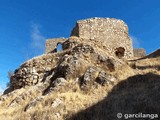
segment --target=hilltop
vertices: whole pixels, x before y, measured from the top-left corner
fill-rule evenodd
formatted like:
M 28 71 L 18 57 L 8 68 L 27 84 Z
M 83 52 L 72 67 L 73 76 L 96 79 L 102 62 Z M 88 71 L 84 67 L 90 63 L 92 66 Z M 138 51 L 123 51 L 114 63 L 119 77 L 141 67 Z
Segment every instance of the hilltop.
M 7 120 L 16 120 L 20 119 L 27 120 L 84 120 L 117 120 L 117 113 L 150 113 L 159 114 L 160 109 L 159 105 L 160 101 L 158 99 L 160 95 L 158 91 L 160 88 L 160 84 L 159 80 L 160 76 L 160 64 L 159 62 L 160 58 L 156 53 L 156 57 L 149 57 L 145 56 L 145 49 L 139 49 L 133 50 L 132 41 L 128 33 L 128 27 L 124 21 L 112 18 L 89 18 L 91 19 L 79 20 L 73 29 L 69 38 L 54 38 L 46 40 L 46 53 L 40 56 L 35 57 L 25 62 L 16 69 L 10 79 L 10 85 L 0 97 L 0 119 Z M 57 45 L 62 45 L 62 51 L 58 51 Z

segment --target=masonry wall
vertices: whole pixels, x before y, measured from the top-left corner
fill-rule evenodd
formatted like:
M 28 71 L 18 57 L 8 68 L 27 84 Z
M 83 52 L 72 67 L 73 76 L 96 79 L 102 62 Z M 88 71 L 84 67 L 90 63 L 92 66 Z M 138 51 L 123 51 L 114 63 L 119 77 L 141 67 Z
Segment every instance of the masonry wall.
M 54 54 L 46 54 L 39 56 L 31 59 L 27 61 L 23 64 L 16 70 L 15 69 L 14 76 L 11 77 L 11 86 L 13 90 L 16 89 L 17 89 L 27 86 L 31 86 L 36 84 L 42 81 L 45 76 L 45 74 L 53 69 L 56 65 L 59 58 Z
M 63 42 L 67 39 L 65 38 L 54 38 L 50 39 L 47 39 L 46 42 L 46 51 L 44 52 L 48 53 L 57 52 L 57 45 L 60 44 L 58 43 L 63 44 Z
M 141 48 L 137 48 L 139 49 L 134 49 L 134 57 L 145 57 L 146 56 L 146 52 L 145 49 Z
M 132 42 L 128 34 L 128 28 L 126 24 L 121 20 L 106 18 L 90 18 L 92 19 L 87 19 L 78 21 L 76 24 L 76 25 L 72 31 L 71 36 L 76 36 L 82 38 L 86 41 L 87 40 L 90 42 L 94 42 L 99 45 L 104 49 L 111 53 L 114 56 L 116 51 L 118 47 L 124 48 L 124 57 L 127 58 L 133 57 L 133 53 Z

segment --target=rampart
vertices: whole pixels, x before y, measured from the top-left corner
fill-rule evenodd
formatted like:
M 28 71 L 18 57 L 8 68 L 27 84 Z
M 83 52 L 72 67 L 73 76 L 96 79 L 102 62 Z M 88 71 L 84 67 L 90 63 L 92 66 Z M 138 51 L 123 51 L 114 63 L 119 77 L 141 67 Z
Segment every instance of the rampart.
M 57 51 L 57 45 L 59 44 L 63 44 L 63 42 L 67 39 L 65 38 L 54 38 L 50 39 L 47 39 L 46 42 L 46 53 L 58 52 Z
M 138 48 L 133 50 L 134 52 L 134 57 L 145 57 L 146 56 L 146 52 L 145 49 L 141 48 Z

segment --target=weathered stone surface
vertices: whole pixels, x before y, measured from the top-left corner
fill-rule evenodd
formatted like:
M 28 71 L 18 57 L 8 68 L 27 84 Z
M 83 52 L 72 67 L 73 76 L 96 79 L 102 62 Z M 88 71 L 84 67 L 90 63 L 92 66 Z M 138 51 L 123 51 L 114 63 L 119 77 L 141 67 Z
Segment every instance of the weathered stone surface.
M 23 87 L 36 85 L 37 84 L 41 82 L 47 81 L 51 81 L 52 85 L 50 86 L 59 86 L 58 84 L 59 79 L 56 78 L 63 78 L 66 80 L 79 78 L 84 75 L 85 71 L 90 67 L 94 65 L 98 66 L 98 67 L 108 71 L 110 72 L 114 72 L 118 67 L 124 64 L 122 60 L 112 56 L 105 51 L 97 47 L 94 47 L 93 43 L 82 42 L 80 38 L 75 37 L 75 38 L 72 37 L 71 39 L 75 39 L 78 41 L 78 38 L 80 42 L 77 42 L 69 49 L 69 52 L 55 53 L 43 55 L 32 59 L 28 61 L 21 65 L 19 69 L 15 70 L 14 74 L 11 78 L 11 83 L 9 88 L 6 92 L 6 93 Z
M 61 58 L 59 65 L 58 64 L 56 71 L 57 69 L 57 76 L 62 77 L 66 78 L 64 79 L 69 79 L 73 78 L 73 79 L 80 75 L 84 72 L 85 66 L 84 66 L 83 70 L 81 67 L 85 62 L 87 65 L 87 61 L 85 61 L 82 57 L 82 55 L 80 58 L 80 52 L 79 54 L 75 53 L 72 54 L 74 55 L 66 55 Z
M 121 20 L 116 19 L 104 18 L 89 18 L 91 19 L 79 20 L 76 24 L 76 25 L 72 31 L 71 36 L 76 36 L 82 38 L 86 41 L 95 43 L 108 52 L 112 53 L 112 55 L 117 56 L 116 53 L 116 52 L 120 52 L 122 51 L 117 51 L 117 48 L 122 47 L 120 48 L 124 48 L 124 50 L 123 57 L 128 58 L 133 57 L 133 53 L 132 42 L 128 34 L 128 28 L 126 24 Z
M 88 68 L 84 75 L 83 82 L 85 84 L 87 84 L 92 81 L 96 81 L 95 80 L 98 76 L 99 73 L 98 68 L 94 67 L 89 67 L 91 68 Z
M 52 106 L 53 108 L 57 108 L 60 104 L 63 104 L 63 101 L 61 99 L 57 98 L 53 101 Z
M 63 44 L 63 42 L 64 42 L 68 39 L 64 38 L 54 38 L 52 39 L 47 39 L 46 42 L 46 53 L 50 53 L 57 52 L 57 45 L 59 44 Z
M 66 84 L 67 83 L 66 79 L 62 78 L 57 78 L 57 79 L 53 81 L 52 86 L 55 87 L 62 86 Z
M 94 51 L 93 47 L 87 44 L 78 44 L 78 45 L 74 47 L 72 51 L 73 53 L 76 52 L 81 53 L 79 54 L 84 53 L 82 54 L 90 53 L 94 53 Z
M 35 85 L 40 82 L 44 79 L 46 74 L 51 71 L 52 71 L 52 70 L 55 66 L 58 60 L 56 60 L 56 55 L 52 54 L 48 54 L 44 55 L 41 56 L 37 57 L 36 57 L 28 61 L 21 65 L 19 69 L 15 70 L 14 74 L 11 78 L 11 82 L 10 86 L 7 91 L 6 90 L 6 93 L 11 91 L 17 89 L 27 86 Z
M 139 49 L 133 49 L 134 55 L 134 57 L 145 57 L 146 56 L 146 52 L 145 49 L 141 48 L 137 48 Z
M 43 82 L 45 83 L 40 83 L 34 86 L 29 87 L 27 90 L 25 90 L 20 94 L 15 97 L 14 100 L 12 100 L 8 107 L 11 108 L 19 107 L 19 106 L 23 104 L 26 100 L 31 101 L 33 100 L 33 97 L 41 96 L 46 88 L 50 85 L 48 82 Z M 21 91 L 21 89 L 18 90 Z
M 74 36 L 72 36 L 66 40 L 62 45 L 64 50 L 69 49 L 74 47 L 82 41 L 82 39 L 78 37 Z
M 101 48 L 107 52 L 111 53 L 112 56 L 116 56 L 119 58 L 129 58 L 133 57 L 133 51 L 132 42 L 128 34 L 128 28 L 126 24 L 121 20 L 110 18 L 91 18 L 89 19 L 81 20 L 77 21 L 76 25 L 72 31 L 71 33 L 71 37 L 68 39 L 61 38 L 51 39 L 47 40 L 46 45 L 46 53 L 50 52 L 48 51 L 52 51 L 56 52 L 56 47 L 57 43 L 62 43 L 63 50 L 64 49 L 73 48 L 78 43 L 82 42 L 86 42 L 92 44 L 92 46 Z
M 112 84 L 116 81 L 116 78 L 112 75 L 104 71 L 103 69 L 95 67 L 89 67 L 86 71 L 83 78 L 82 85 L 84 87 L 90 87 L 94 85 L 96 83 L 101 84 L 99 85 Z
M 43 98 L 44 97 L 39 96 L 41 97 L 38 97 L 32 101 L 26 106 L 25 110 L 26 112 L 30 110 L 35 109 L 33 108 L 37 106 L 42 102 Z
M 107 84 L 113 84 L 116 80 L 116 79 L 113 75 L 109 74 L 104 71 L 100 71 L 99 74 L 96 79 L 96 82 L 102 85 Z

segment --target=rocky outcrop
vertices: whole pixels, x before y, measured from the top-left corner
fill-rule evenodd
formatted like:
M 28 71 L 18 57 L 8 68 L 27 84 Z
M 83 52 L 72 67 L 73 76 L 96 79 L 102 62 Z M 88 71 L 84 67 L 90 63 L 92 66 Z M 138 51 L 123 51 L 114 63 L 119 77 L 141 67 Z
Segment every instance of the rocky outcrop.
M 103 70 L 103 69 L 96 67 L 92 66 L 94 67 L 89 67 L 86 71 L 84 75 L 84 77 L 82 83 L 82 88 L 88 88 L 95 87 L 99 84 L 100 85 L 105 85 L 114 84 L 114 81 L 115 83 L 117 79 L 110 73 Z
M 78 79 L 81 84 L 84 87 L 88 82 L 93 81 L 92 83 L 102 84 L 111 83 L 116 79 L 109 73 L 115 72 L 118 68 L 124 64 L 123 60 L 119 59 L 119 58 L 124 56 L 128 57 L 132 57 L 132 45 L 128 35 L 128 28 L 126 24 L 121 20 L 112 19 L 104 18 L 92 18 L 90 19 L 82 20 L 77 22 L 76 26 L 73 30 L 70 38 L 66 39 L 62 38 L 58 39 L 54 42 L 50 41 L 52 40 L 47 41 L 47 46 L 46 51 L 50 51 L 51 45 L 55 50 L 56 41 L 62 42 L 63 51 L 58 53 L 50 53 L 39 56 L 27 61 L 21 65 L 18 69 L 16 69 L 13 76 L 11 76 L 10 84 L 9 88 L 5 92 L 5 94 L 10 92 L 16 89 L 24 88 L 28 86 L 33 86 L 46 81 L 50 82 L 50 86 L 44 92 L 52 90 L 56 86 L 60 85 L 71 79 Z M 110 50 L 114 50 L 111 52 Z
M 127 70 L 131 69 L 127 63 L 127 58 L 133 57 L 133 53 L 132 44 L 130 39 L 128 35 L 128 28 L 126 24 L 121 20 L 105 18 L 92 18 L 90 19 L 78 21 L 75 27 L 72 32 L 71 37 L 64 39 L 53 39 L 56 41 L 48 40 L 46 43 L 46 54 L 36 57 L 25 62 L 17 69 L 16 69 L 11 77 L 9 87 L 0 98 L 0 105 L 4 109 L 12 109 L 17 111 L 20 110 L 24 115 L 28 115 L 32 119 L 41 119 L 38 115 L 42 115 L 44 119 L 65 119 L 72 111 L 76 112 L 85 108 L 92 104 L 97 102 L 101 99 L 106 95 L 106 91 L 109 87 L 114 86 L 117 82 L 121 80 L 117 74 L 128 74 Z M 57 43 L 61 43 L 63 49 L 60 53 L 55 51 Z M 92 102 L 89 101 L 87 97 L 91 93 L 93 93 L 91 98 L 89 98 Z M 47 115 L 49 112 L 54 115 L 49 118 Z M 43 113 L 39 113 L 39 111 L 44 109 Z M 78 101 L 76 105 L 72 105 L 76 101 Z M 98 97 L 99 93 L 104 95 Z M 73 108 L 69 108 L 69 106 L 73 106 Z M 125 78 L 125 75 L 121 77 Z M 65 95 L 60 93 L 66 93 Z M 87 98 L 86 102 L 84 98 Z M 84 105 L 80 104 L 84 102 Z M 103 88 L 104 90 L 99 89 Z
M 36 57 L 26 62 L 19 67 L 21 68 L 16 69 L 13 76 L 11 77 L 10 84 L 10 89 L 13 90 L 28 86 L 35 85 L 42 81 L 44 78 L 45 80 L 45 75 L 49 74 L 49 72 L 53 70 L 55 67 L 57 63 L 59 58 L 57 57 L 55 56 L 57 55 L 51 54 L 47 54 L 45 55 L 41 55 L 43 56 Z
M 117 58 L 112 57 L 114 56 L 109 56 L 106 52 L 102 50 L 98 47 L 95 47 L 91 46 L 92 44 L 85 42 L 84 43 L 78 38 L 76 38 L 77 41 L 72 44 L 73 40 L 73 36 L 66 41 L 67 42 L 69 43 L 64 46 L 68 45 L 71 47 L 70 48 L 63 51 L 61 53 L 47 54 L 41 55 L 43 56 L 36 57 L 26 62 L 19 67 L 21 68 L 16 69 L 13 76 L 11 78 L 10 86 L 8 90 L 7 89 L 5 93 L 11 92 L 12 91 L 16 89 L 18 89 L 29 86 L 33 86 L 39 83 L 46 81 L 50 81 L 50 87 L 48 90 L 52 89 L 62 83 L 71 79 L 79 79 L 82 84 L 82 82 L 86 83 L 87 79 L 94 80 L 98 82 L 96 83 L 103 84 L 109 82 L 105 77 L 105 76 L 102 77 L 102 71 L 108 71 L 107 73 L 114 72 L 118 67 L 123 65 L 124 63 L 123 61 Z M 97 75 L 93 77 L 94 72 L 87 72 L 91 69 L 95 71 Z M 91 66 L 96 66 L 96 69 L 91 68 L 93 67 Z M 103 72 L 103 74 L 106 74 L 106 72 Z M 86 78 L 90 76 L 92 76 L 90 78 Z M 104 81 L 102 80 L 104 77 Z M 69 42 L 72 41 L 71 43 Z M 46 95 L 46 90 L 45 93 Z M 79 39 L 79 43 L 78 40 Z

